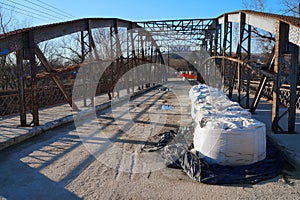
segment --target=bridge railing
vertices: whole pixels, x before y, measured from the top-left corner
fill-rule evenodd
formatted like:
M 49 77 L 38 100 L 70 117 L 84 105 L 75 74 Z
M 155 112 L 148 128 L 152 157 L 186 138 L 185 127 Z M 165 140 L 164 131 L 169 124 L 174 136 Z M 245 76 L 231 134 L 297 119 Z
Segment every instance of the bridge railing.
M 126 89 L 128 94 L 135 92 L 136 88 L 140 89 L 165 81 L 165 72 L 160 64 L 164 64 L 163 58 L 155 42 L 149 34 L 138 26 L 136 23 L 117 19 L 84 19 L 68 22 L 24 29 L 11 32 L 6 34 L 0 35 L 0 47 L 7 50 L 6 54 L 1 56 L 2 64 L 9 68 L 1 78 L 0 115 L 4 116 L 16 113 L 20 113 L 20 118 L 21 126 L 35 126 L 39 125 L 39 108 L 43 107 L 67 102 L 76 111 L 78 107 L 72 98 L 74 87 L 74 83 L 81 68 L 85 71 L 82 81 L 82 85 L 77 85 L 77 87 L 85 88 L 80 95 L 83 99 L 83 106 L 95 106 L 94 97 L 98 95 L 105 94 L 109 95 L 107 99 L 118 98 L 119 90 Z M 141 65 L 153 63 L 148 70 L 149 76 L 142 74 L 132 73 L 134 77 L 126 80 L 122 79 L 123 75 Z M 59 42 L 60 47 L 54 50 L 58 56 L 62 61 L 58 64 L 52 61 L 46 47 L 53 39 Z M 102 67 L 100 63 L 108 63 L 105 69 L 100 69 L 104 72 L 101 77 L 93 77 L 93 72 Z M 161 72 L 161 76 L 149 77 L 153 71 Z M 28 123 L 27 118 L 28 113 L 32 115 L 32 121 Z M 87 87 L 92 87 L 96 90 L 91 94 Z M 3 64 L 6 60 L 10 60 L 10 64 Z M 115 89 L 115 85 L 119 82 L 119 87 Z M 120 81 L 125 82 L 120 85 Z

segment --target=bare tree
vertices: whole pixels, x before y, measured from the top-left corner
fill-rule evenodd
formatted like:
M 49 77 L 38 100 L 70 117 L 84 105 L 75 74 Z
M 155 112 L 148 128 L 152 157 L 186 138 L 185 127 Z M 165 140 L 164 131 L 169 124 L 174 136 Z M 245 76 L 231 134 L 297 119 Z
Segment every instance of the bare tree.
M 0 8 L 0 34 L 7 33 L 5 32 L 9 31 L 9 27 L 10 28 L 12 23 L 12 19 L 11 16 L 7 15 L 1 7 Z
M 283 9 L 280 10 L 281 14 L 294 16 L 296 17 L 300 17 L 300 4 L 299 0 L 281 0 L 281 4 L 283 5 Z
M 8 67 L 12 64 L 11 59 L 9 55 L 0 55 L 0 74 L 1 74 L 0 78 L 0 82 L 1 88 L 2 90 L 10 88 L 14 88 L 13 82 L 10 81 L 11 77 L 10 73 L 14 71 L 15 70 L 10 70 L 10 67 Z M 6 12 L 1 6 L 0 9 L 0 34 L 3 34 L 9 31 L 12 25 L 12 20 L 11 13 Z M 3 49 L 0 50 L 1 51 L 3 51 Z
M 264 12 L 266 8 L 266 5 L 265 0 L 243 0 L 242 3 L 244 8 L 251 10 L 260 11 L 260 12 Z
M 65 36 L 60 42 L 55 50 L 56 52 L 55 56 L 59 58 L 65 62 L 65 65 L 69 65 L 78 64 L 82 62 L 83 58 L 86 55 L 82 55 L 81 46 L 81 40 L 80 33 L 76 33 L 68 36 Z
M 93 36 L 95 41 L 96 47 L 98 51 L 99 55 L 101 59 L 106 59 L 111 57 L 111 51 L 110 40 L 111 42 L 110 33 L 108 29 L 101 28 L 103 29 L 98 29 L 95 31 L 94 32 Z

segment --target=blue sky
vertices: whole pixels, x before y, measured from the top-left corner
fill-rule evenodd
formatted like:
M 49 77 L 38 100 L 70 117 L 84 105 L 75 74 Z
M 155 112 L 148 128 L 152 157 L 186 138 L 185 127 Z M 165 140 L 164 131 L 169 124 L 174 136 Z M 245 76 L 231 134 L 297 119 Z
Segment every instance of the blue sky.
M 7 4 L 13 5 L 19 7 L 22 5 L 32 8 L 32 12 L 27 12 L 28 15 L 34 15 L 35 9 L 42 12 L 39 14 L 49 13 L 48 17 L 52 17 L 49 15 L 60 17 L 61 10 L 65 11 L 64 15 L 67 13 L 73 15 L 71 16 L 61 16 L 61 20 L 48 19 L 45 17 L 38 17 L 41 19 L 36 19 L 28 16 L 17 14 L 13 16 L 22 21 L 25 17 L 32 26 L 37 25 L 51 23 L 59 21 L 64 21 L 77 18 L 92 17 L 114 17 L 136 21 L 150 20 L 171 19 L 196 18 L 210 18 L 215 17 L 227 12 L 244 9 L 242 0 L 182 0 L 178 1 L 174 0 L 151 0 L 146 1 L 142 0 L 68 0 L 0 0 L 2 7 L 11 8 Z M 266 4 L 266 10 L 276 12 L 280 9 L 280 0 L 265 0 Z M 31 3 L 32 2 L 47 7 L 52 10 L 54 9 L 41 3 L 43 2 L 53 6 L 59 9 L 55 9 L 56 12 L 46 10 Z M 25 12 L 17 9 L 19 8 L 14 8 L 14 11 Z M 26 10 L 28 8 L 24 7 L 22 8 Z

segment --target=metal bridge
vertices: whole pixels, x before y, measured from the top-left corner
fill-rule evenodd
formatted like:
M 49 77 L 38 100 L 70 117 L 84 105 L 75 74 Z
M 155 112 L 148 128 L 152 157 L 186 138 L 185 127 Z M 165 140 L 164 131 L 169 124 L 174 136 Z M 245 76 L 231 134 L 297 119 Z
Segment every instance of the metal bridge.
M 209 63 L 214 62 L 221 74 L 222 80 L 225 84 L 225 90 L 232 99 L 236 93 L 237 100 L 243 107 L 248 108 L 253 114 L 262 96 L 272 99 L 272 128 L 274 132 L 284 132 L 293 133 L 295 129 L 295 117 L 296 109 L 300 108 L 298 80 L 300 33 L 300 18 L 243 10 L 224 14 L 218 17 L 209 19 L 193 19 L 134 22 L 118 19 L 96 18 L 83 19 L 22 29 L 0 35 L 0 49 L 4 52 L 1 56 L 1 65 L 0 116 L 20 113 L 20 126 L 39 126 L 39 108 L 59 103 L 68 102 L 74 110 L 78 109 L 77 102 L 72 101 L 72 91 L 74 80 L 69 77 L 70 73 L 86 66 L 86 60 L 92 56 L 93 62 L 102 61 L 100 62 L 110 61 L 111 63 L 100 80 L 92 83 L 97 95 L 107 93 L 109 99 L 120 96 L 118 91 L 114 92 L 115 85 L 126 72 L 146 63 L 158 63 L 145 71 L 148 77 L 143 76 L 136 73 L 130 79 L 122 80 L 123 89 L 130 93 L 134 92 L 136 86 L 143 88 L 162 82 L 167 81 L 168 73 L 165 66 L 169 64 L 169 55 L 172 51 L 181 55 L 185 52 L 191 52 L 196 58 L 186 58 L 198 72 L 199 81 L 208 82 L 212 72 Z M 49 41 L 59 40 L 67 37 L 74 41 L 73 46 L 76 50 L 69 48 L 69 52 L 76 53 L 78 63 L 70 63 L 66 66 L 53 66 L 50 60 L 49 54 L 41 47 Z M 93 95 L 88 91 L 83 91 L 82 95 L 84 106 L 95 106 Z M 288 126 L 285 130 L 279 123 L 283 115 L 288 115 Z M 278 112 L 281 104 L 286 106 L 286 111 L 282 113 Z M 258 48 L 260 42 L 264 48 L 268 46 L 269 50 L 265 52 Z M 28 112 L 32 114 L 32 122 L 25 116 Z M 102 40 L 98 40 L 101 30 L 109 35 L 102 34 Z M 258 59 L 258 55 L 264 53 L 266 57 Z M 159 72 L 160 76 L 150 76 L 154 72 Z M 89 81 L 89 75 L 81 78 Z M 252 101 L 250 97 L 251 93 L 255 94 Z M 87 83 L 83 80 L 83 89 Z M 9 58 L 10 64 L 4 62 Z M 136 85 L 134 80 L 139 80 Z M 206 56 L 202 55 L 205 50 Z M 93 70 L 88 73 L 93 74 Z

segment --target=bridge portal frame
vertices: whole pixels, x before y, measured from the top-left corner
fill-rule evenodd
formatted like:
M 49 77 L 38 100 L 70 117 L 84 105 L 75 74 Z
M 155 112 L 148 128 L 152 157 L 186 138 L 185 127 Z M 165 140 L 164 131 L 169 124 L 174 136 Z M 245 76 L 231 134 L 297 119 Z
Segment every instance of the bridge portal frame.
M 40 59 L 44 66 L 47 73 L 50 74 L 52 69 L 45 57 L 36 44 L 52 39 L 77 32 L 81 32 L 82 44 L 82 54 L 92 51 L 95 46 L 91 32 L 92 28 L 109 27 L 112 35 L 118 32 L 118 27 L 124 27 L 128 29 L 139 28 L 143 27 L 149 34 L 165 29 L 168 33 L 175 32 L 190 37 L 192 45 L 204 47 L 210 53 L 211 59 L 221 59 L 221 72 L 225 75 L 226 66 L 231 65 L 232 69 L 232 77 L 229 78 L 229 96 L 231 98 L 235 82 L 237 83 L 238 97 L 239 102 L 246 97 L 246 108 L 250 107 L 250 111 L 254 113 L 256 109 L 267 81 L 273 81 L 272 128 L 274 132 L 284 132 L 293 133 L 295 130 L 295 118 L 297 95 L 297 72 L 299 64 L 300 28 L 299 18 L 283 16 L 274 14 L 243 10 L 223 14 L 217 18 L 207 19 L 166 20 L 146 22 L 133 22 L 117 19 L 107 19 L 103 18 L 95 19 L 84 19 L 18 30 L 6 34 L 0 35 L 0 49 L 6 48 L 11 52 L 16 52 L 19 75 L 18 83 L 20 103 L 20 117 L 22 126 L 27 125 L 26 120 L 25 98 L 24 93 L 23 59 L 28 59 L 30 62 L 30 72 L 32 104 L 33 123 L 34 127 L 38 125 L 38 115 L 36 87 L 36 77 L 35 54 Z M 250 59 L 252 51 L 251 44 L 251 32 L 252 26 L 268 32 L 275 36 L 275 42 L 274 49 L 264 67 L 266 70 L 256 69 L 253 63 Z M 141 60 L 145 60 L 145 48 L 147 44 L 143 42 L 143 36 L 139 36 L 137 44 L 141 49 L 136 52 L 134 45 L 129 53 L 134 59 L 133 63 L 137 64 Z M 253 72 L 259 73 L 263 75 L 251 106 L 249 97 L 250 89 L 250 79 Z M 290 95 L 288 109 L 280 114 L 280 101 L 281 89 L 284 83 L 289 83 L 289 91 Z M 149 55 L 150 59 L 159 60 L 163 63 L 162 48 L 156 48 L 152 45 Z M 63 86 L 52 73 L 51 77 L 61 90 L 69 104 L 74 106 L 67 95 Z M 234 31 L 233 23 L 239 23 L 238 38 L 238 43 L 235 45 L 233 39 Z M 280 126 L 280 121 L 285 114 L 288 114 L 288 129 L 286 130 Z M 111 46 L 115 45 L 117 51 L 119 43 L 117 37 L 112 37 Z M 124 61 L 121 57 L 116 63 L 118 70 Z M 289 69 L 289 75 L 284 74 L 282 70 L 284 67 Z M 242 90 L 246 90 L 246 96 L 242 97 Z M 128 40 L 135 41 L 134 37 L 129 37 Z M 233 48 L 236 47 L 235 55 L 233 55 Z M 111 74 L 113 79 L 114 74 L 112 70 Z M 244 78 L 247 84 L 244 86 Z M 88 38 L 88 42 L 83 41 Z M 159 53 L 155 56 L 152 54 Z M 87 32 L 86 36 L 83 32 Z M 245 72 L 246 75 L 241 75 Z

